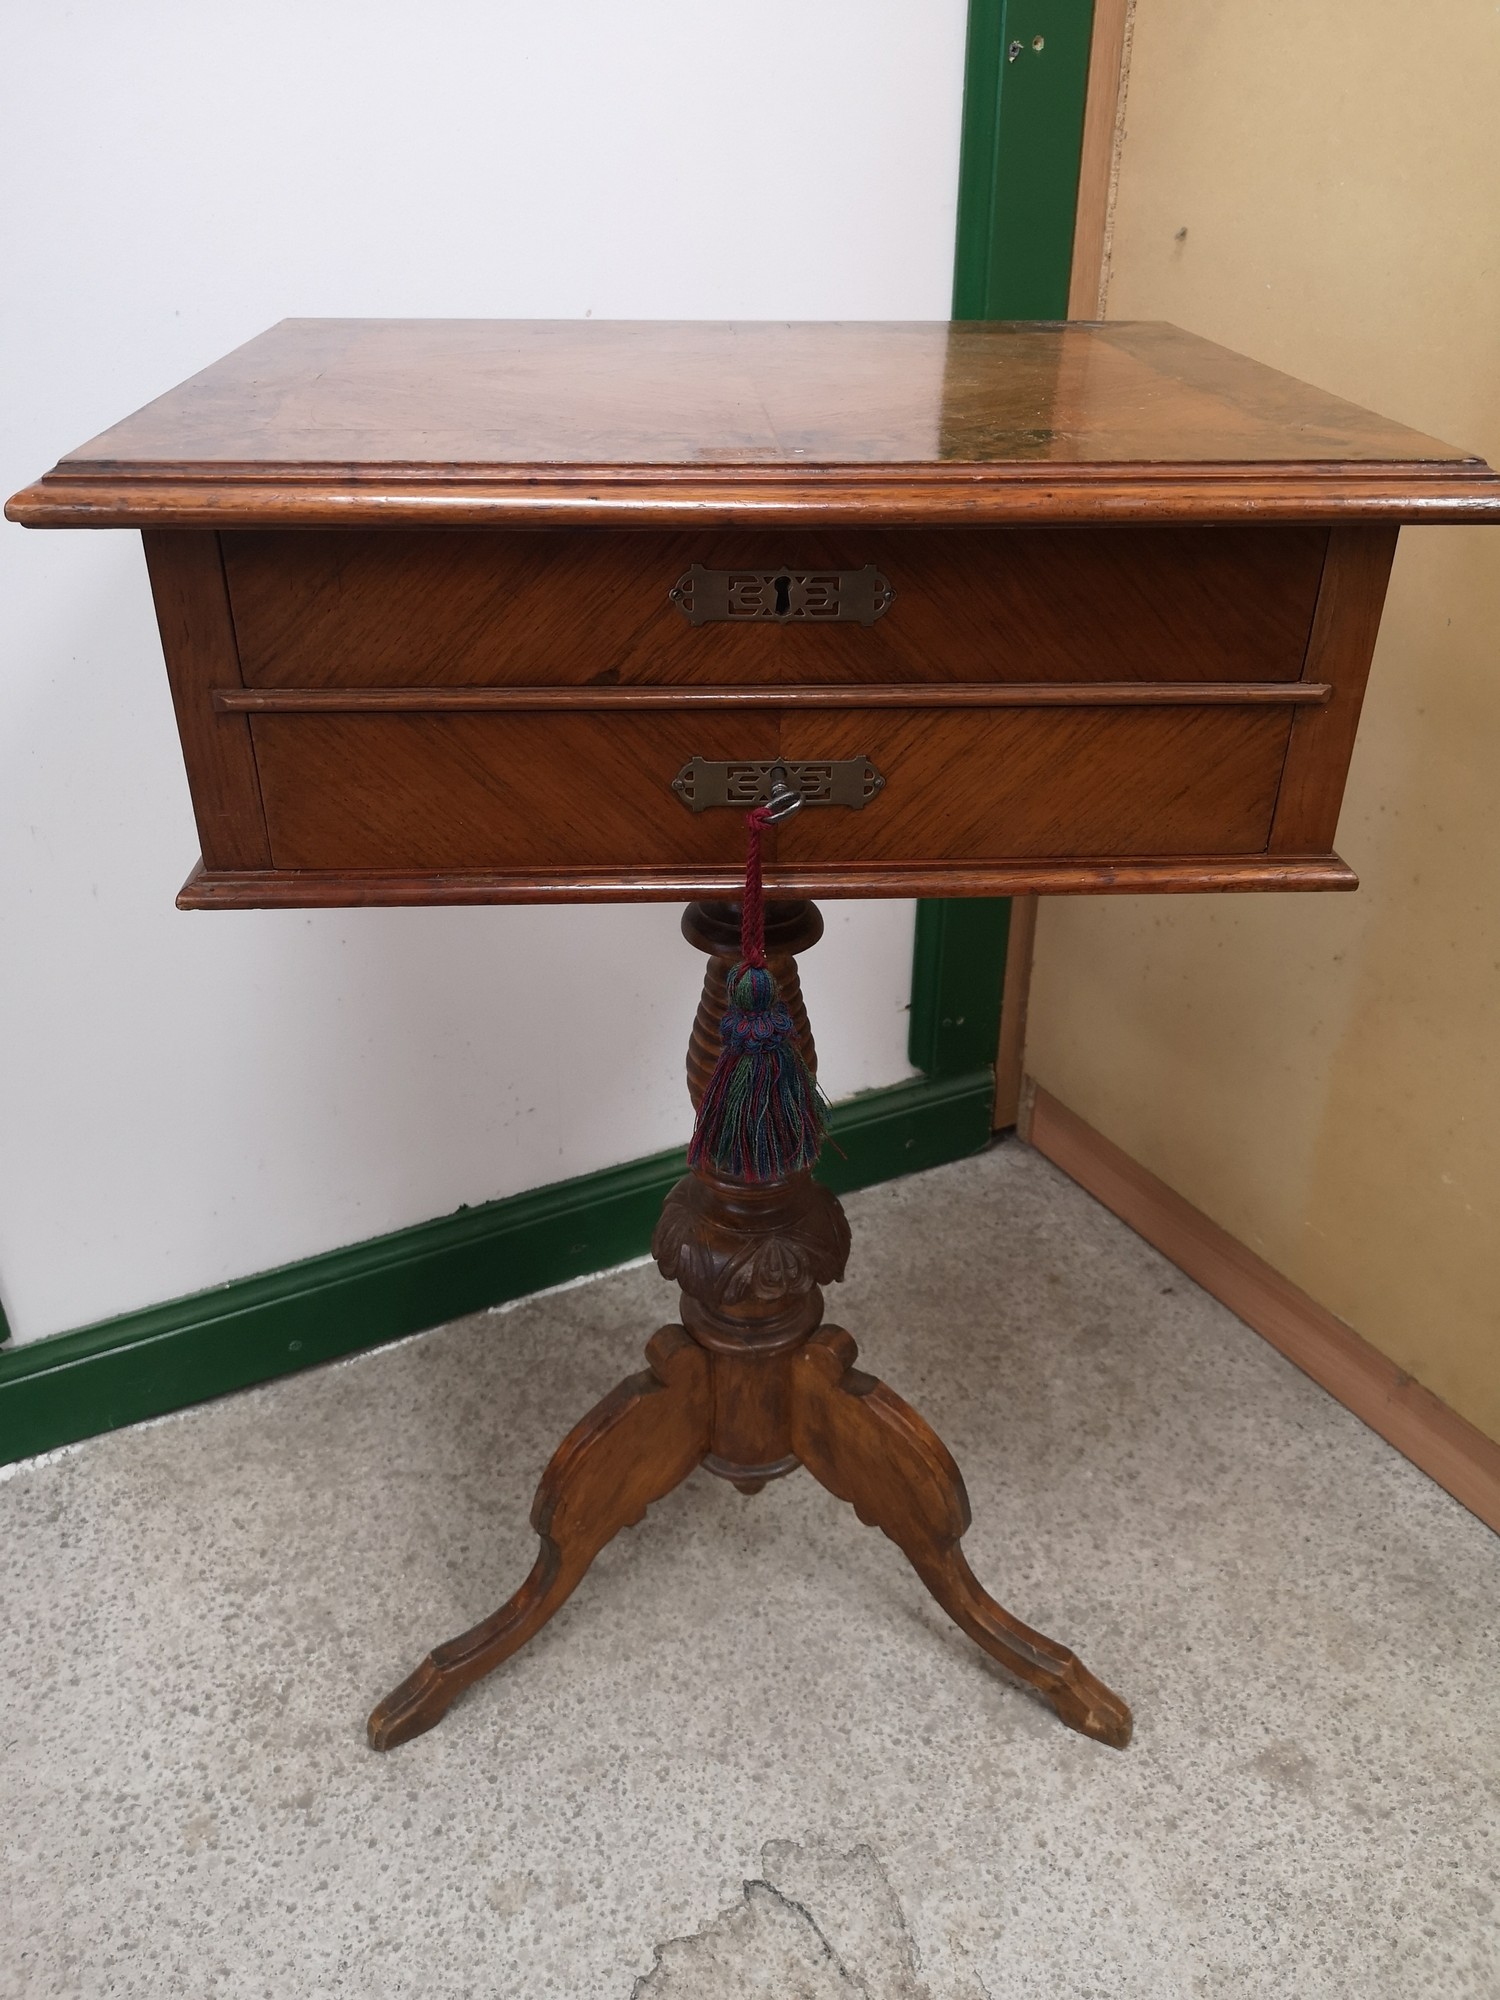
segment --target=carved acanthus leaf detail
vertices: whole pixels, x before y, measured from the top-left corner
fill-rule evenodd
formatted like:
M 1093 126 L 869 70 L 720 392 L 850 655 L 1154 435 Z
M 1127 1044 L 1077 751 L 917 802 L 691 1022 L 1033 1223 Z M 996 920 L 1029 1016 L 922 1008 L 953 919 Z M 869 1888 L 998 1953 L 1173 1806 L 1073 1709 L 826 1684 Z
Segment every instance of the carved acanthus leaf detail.
M 849 1226 L 835 1197 L 823 1185 L 806 1180 L 789 1186 L 782 1201 L 761 1197 L 762 1206 L 734 1207 L 701 1178 L 689 1175 L 671 1191 L 653 1237 L 652 1254 L 664 1277 L 677 1281 L 688 1295 L 714 1307 L 755 1301 L 776 1302 L 805 1296 L 818 1286 L 841 1278 L 850 1248 Z

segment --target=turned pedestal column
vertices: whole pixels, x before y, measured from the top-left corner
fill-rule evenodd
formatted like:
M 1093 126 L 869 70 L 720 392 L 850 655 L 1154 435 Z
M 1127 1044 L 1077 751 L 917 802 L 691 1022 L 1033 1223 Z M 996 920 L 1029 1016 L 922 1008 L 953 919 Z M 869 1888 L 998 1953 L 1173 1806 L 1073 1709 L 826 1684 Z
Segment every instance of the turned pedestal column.
M 752 1186 L 699 1170 L 686 1175 L 668 1195 L 651 1247 L 662 1274 L 680 1286 L 680 1322 L 660 1329 L 646 1345 L 647 1370 L 620 1383 L 562 1442 L 543 1475 L 531 1515 L 541 1546 L 531 1573 L 510 1601 L 471 1631 L 438 1647 L 369 1717 L 371 1746 L 386 1750 L 434 1726 L 460 1692 L 522 1646 L 568 1597 L 601 1547 L 699 1466 L 750 1494 L 801 1466 L 900 1547 L 938 1603 L 985 1651 L 1041 1693 L 1067 1725 L 1119 1748 L 1130 1740 L 1130 1711 L 1064 1647 L 1027 1628 L 990 1597 L 973 1577 L 959 1545 L 971 1517 L 962 1479 L 949 1453 L 923 1419 L 882 1383 L 855 1367 L 856 1345 L 844 1329 L 823 1324 L 823 1286 L 842 1278 L 850 1246 L 849 1228 L 836 1197 L 807 1172 Z M 696 1104 L 714 1064 L 726 977 L 739 949 L 739 910 L 734 904 L 695 903 L 684 914 L 684 933 L 708 958 L 704 989 L 688 1052 L 689 1089 Z M 823 932 L 817 909 L 804 902 L 767 906 L 767 955 L 810 1065 L 815 1059 L 794 962 Z

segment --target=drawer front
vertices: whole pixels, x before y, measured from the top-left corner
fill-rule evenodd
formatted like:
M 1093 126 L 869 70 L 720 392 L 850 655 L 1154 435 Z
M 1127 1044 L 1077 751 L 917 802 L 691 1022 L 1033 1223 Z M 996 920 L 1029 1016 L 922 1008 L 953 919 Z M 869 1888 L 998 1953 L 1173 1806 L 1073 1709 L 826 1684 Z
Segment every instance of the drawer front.
M 769 711 L 694 716 L 671 712 L 647 714 L 267 715 L 251 719 L 274 867 L 285 869 L 377 869 L 422 870 L 724 866 L 743 856 L 743 828 L 732 812 L 690 813 L 671 791 L 671 781 L 694 754 L 714 759 L 779 755 L 777 713 Z
M 229 532 L 221 537 L 242 675 L 248 687 L 849 684 L 960 681 L 1289 680 L 1301 674 L 1328 537 L 1321 527 L 1221 527 L 1089 529 L 776 531 L 772 534 L 580 532 Z M 696 567 L 716 574 L 879 572 L 895 596 L 869 621 L 801 615 L 785 590 L 768 594 L 792 615 L 691 620 L 671 592 Z M 732 601 L 719 586 L 703 597 Z
M 774 831 L 767 860 L 790 868 L 870 864 L 990 863 L 1036 859 L 1251 855 L 1265 851 L 1292 719 L 1285 707 L 1205 707 L 942 710 L 772 708 L 642 712 L 257 714 L 250 718 L 274 865 L 278 870 L 525 871 L 738 868 L 744 856 L 741 816 L 733 810 L 690 811 L 672 791 L 672 780 L 690 760 L 870 758 L 885 783 L 864 809 L 809 806 Z

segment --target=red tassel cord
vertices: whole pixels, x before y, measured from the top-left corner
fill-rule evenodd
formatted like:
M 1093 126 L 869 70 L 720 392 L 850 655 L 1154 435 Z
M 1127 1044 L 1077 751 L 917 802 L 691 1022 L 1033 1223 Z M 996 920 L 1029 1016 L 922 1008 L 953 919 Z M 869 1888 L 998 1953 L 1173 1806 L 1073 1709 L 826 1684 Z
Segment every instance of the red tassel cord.
M 747 855 L 744 887 L 741 904 L 741 961 L 746 966 L 762 968 L 766 966 L 762 849 L 764 829 L 773 822 L 769 805 L 759 805 L 744 816 L 747 833 Z
M 700 1105 L 688 1156 L 690 1165 L 709 1168 L 727 1179 L 755 1183 L 779 1179 L 811 1167 L 819 1156 L 825 1132 L 823 1109 L 814 1080 L 796 1042 L 791 1016 L 767 967 L 761 856 L 762 835 L 773 815 L 761 805 L 747 814 L 748 852 L 741 912 L 741 955 L 727 980 L 727 1005 L 721 1024 L 721 1050 Z

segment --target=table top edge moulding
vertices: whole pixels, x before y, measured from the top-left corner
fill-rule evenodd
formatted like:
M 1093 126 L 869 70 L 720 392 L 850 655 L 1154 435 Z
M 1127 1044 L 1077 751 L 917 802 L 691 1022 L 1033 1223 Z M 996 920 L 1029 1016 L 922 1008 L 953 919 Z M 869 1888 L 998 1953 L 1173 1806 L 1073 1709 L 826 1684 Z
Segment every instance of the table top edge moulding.
M 285 320 L 81 447 L 8 503 L 8 517 L 34 527 L 601 526 L 885 523 L 889 525 L 1069 524 L 1137 520 L 1459 521 L 1500 517 L 1500 478 L 1480 459 L 1163 323 L 716 322 Z

